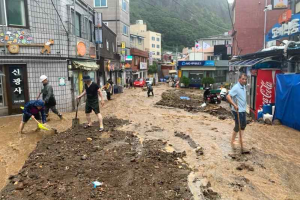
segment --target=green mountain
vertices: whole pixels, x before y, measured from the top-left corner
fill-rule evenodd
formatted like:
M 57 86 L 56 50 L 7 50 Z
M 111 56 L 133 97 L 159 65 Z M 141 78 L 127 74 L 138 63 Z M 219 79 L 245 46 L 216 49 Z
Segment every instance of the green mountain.
M 177 46 L 180 51 L 183 47 L 190 46 L 194 46 L 194 41 L 200 38 L 215 35 L 225 32 L 231 29 L 230 22 L 230 17 L 229 19 L 227 0 L 130 0 L 130 11 L 131 23 L 134 24 L 138 20 L 142 19 L 147 25 L 149 30 L 158 32 L 162 34 L 162 44 L 163 50 L 175 51 Z

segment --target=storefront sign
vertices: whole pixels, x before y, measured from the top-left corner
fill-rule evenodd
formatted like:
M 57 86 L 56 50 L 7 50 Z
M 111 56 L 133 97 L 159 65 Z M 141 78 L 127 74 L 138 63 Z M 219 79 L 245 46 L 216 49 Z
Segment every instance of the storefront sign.
M 65 79 L 66 78 L 58 78 L 59 80 L 59 86 L 66 86 Z
M 86 52 L 86 45 L 82 42 L 78 42 L 77 45 L 77 54 L 80 56 L 85 56 Z
M 287 9 L 288 7 L 288 0 L 272 0 L 272 7 L 273 11 L 275 9 Z
M 124 49 L 126 48 L 126 43 L 124 42 L 121 43 L 121 48 Z
M 91 58 L 96 58 L 96 47 L 90 47 L 89 53 Z
M 215 66 L 215 62 L 214 61 L 210 61 L 210 60 L 208 61 L 178 61 L 178 66 Z
M 13 67 L 9 67 L 10 81 L 11 90 L 11 94 L 12 104 L 23 104 L 25 103 L 25 99 L 24 82 L 24 72 L 22 67 L 14 66 Z
M 278 24 L 280 23 L 275 24 L 271 30 L 270 30 L 266 36 L 266 42 L 267 42 L 280 39 L 283 38 L 288 37 L 300 32 L 300 28 L 299 30 L 300 24 L 299 25 L 300 18 L 300 14 L 296 14 L 292 16 L 291 21 L 288 22 L 283 24 Z
M 102 13 L 98 12 L 96 12 L 94 16 L 95 16 L 95 27 L 98 28 L 102 28 Z
M 95 28 L 95 43 L 98 44 L 102 44 L 103 43 L 102 34 L 102 28 Z
M 279 20 L 278 19 L 279 24 L 282 24 L 290 21 L 292 16 L 292 11 L 290 10 L 288 10 L 286 11 L 280 15 Z
M 147 69 L 147 63 L 145 62 L 140 62 L 140 69 L 142 70 L 143 69 Z
M 133 56 L 129 55 L 130 56 L 126 56 L 125 60 L 128 61 L 132 61 L 133 60 Z

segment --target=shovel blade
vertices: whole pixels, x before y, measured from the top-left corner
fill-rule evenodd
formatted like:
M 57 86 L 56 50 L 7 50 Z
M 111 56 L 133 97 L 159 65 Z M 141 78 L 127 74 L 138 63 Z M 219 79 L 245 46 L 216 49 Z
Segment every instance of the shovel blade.
M 72 128 L 78 128 L 80 123 L 78 118 L 76 118 L 72 120 Z
M 45 126 L 40 123 L 39 122 L 38 126 L 40 129 L 49 131 L 51 129 L 46 128 Z

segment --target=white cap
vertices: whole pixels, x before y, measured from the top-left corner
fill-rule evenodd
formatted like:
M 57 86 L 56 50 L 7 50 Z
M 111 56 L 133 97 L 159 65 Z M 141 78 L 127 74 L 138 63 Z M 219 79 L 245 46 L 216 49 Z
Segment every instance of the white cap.
M 40 78 L 40 82 L 42 82 L 47 79 L 47 76 L 46 75 L 42 75 Z

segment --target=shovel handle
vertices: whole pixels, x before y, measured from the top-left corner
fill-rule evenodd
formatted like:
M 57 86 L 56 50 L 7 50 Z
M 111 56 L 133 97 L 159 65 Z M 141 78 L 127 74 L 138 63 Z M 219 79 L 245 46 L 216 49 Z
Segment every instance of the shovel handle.
M 239 136 L 241 148 L 241 152 L 243 152 L 243 143 L 242 139 L 241 126 L 239 112 L 237 111 L 238 122 L 239 126 Z
M 78 108 L 80 101 L 80 99 L 78 99 L 77 102 L 76 114 L 75 119 L 77 119 L 78 112 Z

